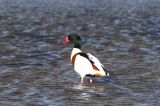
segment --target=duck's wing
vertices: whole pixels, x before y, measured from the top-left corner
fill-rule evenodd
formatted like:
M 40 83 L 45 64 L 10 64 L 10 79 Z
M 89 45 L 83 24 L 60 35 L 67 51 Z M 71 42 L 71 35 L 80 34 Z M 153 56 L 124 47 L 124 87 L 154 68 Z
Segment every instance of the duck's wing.
M 104 67 L 102 63 L 101 63 L 97 57 L 90 53 L 87 53 L 89 60 L 93 62 L 91 63 L 96 67 L 99 69 L 97 70 L 104 71 Z
M 107 71 L 103 65 L 99 60 L 97 57 L 90 53 L 87 53 L 89 60 L 92 61 L 92 66 L 97 68 L 97 69 L 103 73 L 105 72 L 106 76 L 110 76 L 109 72 Z

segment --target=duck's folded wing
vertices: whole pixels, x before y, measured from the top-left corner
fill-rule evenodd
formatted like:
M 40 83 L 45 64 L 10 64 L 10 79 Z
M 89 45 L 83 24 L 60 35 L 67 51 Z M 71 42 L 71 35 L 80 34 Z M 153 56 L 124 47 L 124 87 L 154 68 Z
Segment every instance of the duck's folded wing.
M 93 64 L 101 71 L 105 70 L 104 69 L 104 67 L 99 60 L 99 59 L 92 54 L 91 53 L 87 53 L 89 60 L 92 61 L 92 65 Z
M 91 53 L 87 53 L 89 60 L 92 61 L 92 65 L 96 67 L 97 67 L 98 70 L 103 73 L 105 72 L 106 76 L 110 76 L 109 72 L 107 72 L 107 71 L 97 57 L 96 57 L 92 54 Z

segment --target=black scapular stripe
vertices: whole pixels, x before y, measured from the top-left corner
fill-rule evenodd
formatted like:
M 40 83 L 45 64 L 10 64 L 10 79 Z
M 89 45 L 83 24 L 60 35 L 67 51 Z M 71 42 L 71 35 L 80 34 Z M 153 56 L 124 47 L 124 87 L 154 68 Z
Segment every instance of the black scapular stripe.
M 80 52 L 82 53 L 77 53 L 80 55 L 88 59 L 91 63 L 91 64 L 95 64 L 94 63 L 93 61 L 89 59 L 88 55 L 86 53 Z

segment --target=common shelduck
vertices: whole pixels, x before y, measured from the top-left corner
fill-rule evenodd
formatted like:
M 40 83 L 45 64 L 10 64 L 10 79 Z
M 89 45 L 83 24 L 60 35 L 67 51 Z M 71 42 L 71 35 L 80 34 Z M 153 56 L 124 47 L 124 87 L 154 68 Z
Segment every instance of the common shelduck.
M 93 77 L 105 77 L 109 76 L 109 74 L 104 68 L 104 67 L 99 60 L 99 59 L 92 54 L 90 53 L 86 53 L 81 51 L 81 37 L 79 35 L 75 34 L 70 34 L 66 36 L 64 42 L 66 43 L 70 43 L 74 45 L 74 47 L 71 53 L 71 57 L 70 57 L 72 65 L 73 65 L 75 71 L 80 75 L 81 79 L 80 83 L 82 84 L 83 82 L 83 80 L 85 76 L 89 76 L 90 78 L 90 83 L 94 82 L 92 80 Z

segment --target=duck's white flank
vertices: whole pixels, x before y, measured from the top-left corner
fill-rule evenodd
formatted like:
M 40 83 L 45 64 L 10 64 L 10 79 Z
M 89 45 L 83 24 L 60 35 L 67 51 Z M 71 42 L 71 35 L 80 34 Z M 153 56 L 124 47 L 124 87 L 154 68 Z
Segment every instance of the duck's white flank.
M 81 78 L 84 78 L 87 74 L 94 75 L 95 75 L 95 72 L 93 71 L 92 64 L 91 64 L 89 60 L 88 62 L 88 59 L 80 55 L 77 55 L 75 61 L 74 68 L 76 72 L 80 74 Z

